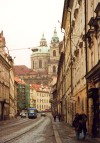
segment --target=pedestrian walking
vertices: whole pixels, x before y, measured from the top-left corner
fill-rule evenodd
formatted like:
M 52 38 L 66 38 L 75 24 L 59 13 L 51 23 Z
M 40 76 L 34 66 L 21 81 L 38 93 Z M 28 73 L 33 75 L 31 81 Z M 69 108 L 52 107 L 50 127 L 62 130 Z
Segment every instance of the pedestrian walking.
M 85 140 L 87 131 L 86 123 L 87 121 L 87 115 L 85 113 L 81 113 L 83 114 L 80 114 L 81 121 L 82 131 L 82 139 Z
M 61 114 L 59 112 L 58 117 L 60 123 L 61 120 Z
M 75 129 L 76 136 L 77 140 L 79 140 L 80 134 L 82 131 L 82 127 L 80 115 L 79 113 L 76 113 L 75 117 L 73 121 L 72 125 Z
M 56 122 L 56 113 L 53 113 L 54 122 Z

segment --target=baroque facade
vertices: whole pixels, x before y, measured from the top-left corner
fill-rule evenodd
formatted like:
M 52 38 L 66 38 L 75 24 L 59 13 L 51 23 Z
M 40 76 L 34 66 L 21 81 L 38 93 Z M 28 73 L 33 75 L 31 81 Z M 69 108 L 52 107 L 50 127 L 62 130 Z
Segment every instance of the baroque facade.
M 58 38 L 56 29 L 55 27 L 54 32 L 53 37 L 52 37 L 50 45 L 50 53 L 48 54 L 50 54 L 48 66 L 48 73 L 49 77 L 52 77 L 51 82 L 50 80 L 49 85 L 51 85 L 56 82 L 53 80 L 57 77 L 57 73 L 59 60 L 59 44 L 60 46 L 59 38 Z
M 54 33 L 50 43 L 50 47 L 47 46 L 47 42 L 45 38 L 44 39 L 44 34 L 43 34 L 41 39 L 40 41 L 40 45 L 38 47 L 34 47 L 32 50 L 31 61 L 31 69 L 32 69 L 37 72 L 37 77 L 36 75 L 37 81 L 34 83 L 48 85 L 52 84 L 53 81 L 57 75 L 57 71 L 59 58 L 59 37 L 58 39 L 56 28 L 54 29 Z
M 100 137 L 100 1 L 98 0 L 94 1 L 88 1 L 89 4 L 88 5 L 87 10 L 89 14 L 87 20 L 89 27 L 88 25 L 88 30 L 86 34 L 87 42 L 88 43 L 87 48 L 88 48 L 87 55 L 87 67 L 88 67 L 86 76 L 87 86 L 87 94 L 88 100 L 87 104 L 88 106 L 89 124 L 89 128 L 92 132 L 92 136 L 95 137 Z
M 49 85 L 49 86 L 55 83 L 56 81 L 59 58 L 59 43 L 60 45 L 59 39 L 57 35 L 57 32 L 55 27 L 53 35 L 51 39 L 50 46 L 47 46 L 47 42 L 46 39 L 43 34 L 41 39 L 40 40 L 40 45 L 31 49 L 32 51 L 32 53 L 30 57 L 31 61 L 31 68 L 29 68 L 24 65 L 22 65 L 14 66 L 15 75 L 19 77 L 24 80 L 27 84 L 38 84 Z
M 100 4 L 99 0 L 94 1 L 86 0 L 88 1 L 80 0 L 65 0 L 64 3 L 62 22 L 61 28 L 64 29 L 64 37 L 62 50 L 60 54 L 60 59 L 58 68 L 57 89 L 57 94 L 58 112 L 61 112 L 63 118 L 67 123 L 72 124 L 72 123 L 75 113 L 83 113 L 87 114 L 88 118 L 87 126 L 89 134 L 90 132 L 93 136 L 93 132 L 97 132 L 94 135 L 99 137 L 100 133 L 100 128 L 99 102 L 100 94 L 99 89 L 100 91 L 100 81 L 99 77 L 100 77 L 99 63 L 100 57 L 99 59 L 100 47 L 100 23 L 99 25 L 100 19 Z

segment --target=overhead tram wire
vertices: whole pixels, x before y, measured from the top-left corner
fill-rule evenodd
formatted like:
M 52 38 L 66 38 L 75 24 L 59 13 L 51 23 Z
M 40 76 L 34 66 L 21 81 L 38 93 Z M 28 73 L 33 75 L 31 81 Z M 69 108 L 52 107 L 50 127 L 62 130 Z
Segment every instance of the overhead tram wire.
M 28 50 L 32 48 L 19 48 L 17 49 L 12 49 L 8 51 L 20 50 Z

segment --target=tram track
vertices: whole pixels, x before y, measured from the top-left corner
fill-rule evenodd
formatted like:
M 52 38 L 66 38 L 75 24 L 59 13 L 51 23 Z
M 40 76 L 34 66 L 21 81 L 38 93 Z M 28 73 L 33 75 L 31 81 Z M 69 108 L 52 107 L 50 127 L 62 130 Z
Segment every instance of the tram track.
M 10 137 L 10 135 L 6 136 L 6 137 L 1 139 L 0 137 L 0 143 L 13 143 L 14 140 L 16 140 L 22 136 L 28 133 L 29 132 L 30 132 L 35 128 L 41 124 L 45 119 L 46 118 L 42 118 L 40 119 L 37 121 L 32 123 L 34 124 L 32 124 L 25 129 L 25 128 L 20 130 L 15 133 L 17 134 L 13 133 Z
M 16 123 L 12 123 L 12 125 L 10 122 L 10 125 L 1 126 L 0 129 L 0 131 L 2 131 L 9 128 L 19 126 L 17 125 L 21 125 L 24 124 L 22 125 L 33 122 L 37 119 L 31 120 L 27 119 L 29 120 L 26 120 L 22 121 L 24 120 L 19 120 L 19 122 L 17 121 Z
M 22 121 L 19 120 L 14 123 L 14 121 L 13 121 L 9 123 L 5 123 L 1 126 L 0 127 L 0 131 L 2 131 L 6 129 L 7 128 L 15 126 L 21 124 L 25 122 L 27 122 L 27 120 L 20 120 Z

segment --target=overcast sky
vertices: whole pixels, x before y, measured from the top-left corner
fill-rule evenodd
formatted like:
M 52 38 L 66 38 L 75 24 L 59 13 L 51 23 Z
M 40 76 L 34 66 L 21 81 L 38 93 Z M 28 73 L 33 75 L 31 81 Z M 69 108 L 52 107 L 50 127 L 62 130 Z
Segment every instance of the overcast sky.
M 58 19 L 61 23 L 62 19 L 62 15 L 63 11 L 64 0 L 0 0 L 0 31 L 3 30 L 6 41 L 6 44 L 9 50 L 10 54 L 13 58 L 16 57 L 14 60 L 14 64 L 17 65 L 25 65 L 29 67 L 30 67 L 30 57 L 31 51 L 28 49 L 27 48 L 38 46 L 43 33 L 49 45 L 51 38 L 53 35 L 54 27 L 56 27 L 58 33 L 58 37 L 61 39 L 62 39 L 62 35 L 60 25 L 60 23 L 58 23 Z M 19 50 L 13 50 L 15 49 L 21 49 Z

